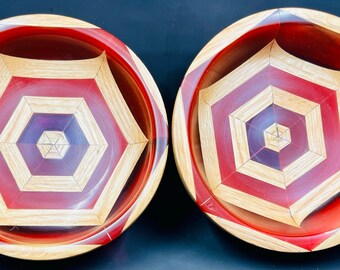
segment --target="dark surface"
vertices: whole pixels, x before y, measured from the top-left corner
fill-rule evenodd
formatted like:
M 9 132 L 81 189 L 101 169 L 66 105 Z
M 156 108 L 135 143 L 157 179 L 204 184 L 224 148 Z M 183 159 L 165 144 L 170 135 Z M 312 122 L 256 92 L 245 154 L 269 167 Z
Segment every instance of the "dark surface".
M 31 262 L 0 256 L 0 269 L 61 269 L 210 269 L 340 269 L 340 246 L 328 250 L 305 254 L 289 254 L 273 252 L 255 247 L 235 238 L 214 225 L 198 208 L 186 192 L 177 173 L 172 152 L 170 151 L 166 169 L 160 186 L 153 200 L 141 217 L 121 236 L 109 244 L 92 252 L 73 258 L 51 262 Z M 246 0 L 195 1 L 191 0 L 175 1 L 168 0 L 158 1 L 102 1 L 98 0 L 66 1 L 13 1 L 1 1 L 0 18 L 5 18 L 17 15 L 33 13 L 52 13 L 75 17 L 92 23 L 112 33 L 128 45 L 141 59 L 154 77 L 163 97 L 170 121 L 177 91 L 186 70 L 197 53 L 212 37 L 225 27 L 250 14 L 275 7 L 303 7 L 321 10 L 340 16 L 340 2 L 336 0 L 288 0 L 284 1 Z

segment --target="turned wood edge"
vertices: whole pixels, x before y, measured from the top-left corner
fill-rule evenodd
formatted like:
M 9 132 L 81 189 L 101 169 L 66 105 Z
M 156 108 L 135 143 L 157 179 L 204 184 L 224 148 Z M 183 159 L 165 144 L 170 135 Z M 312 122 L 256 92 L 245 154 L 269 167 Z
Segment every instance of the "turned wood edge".
M 18 259 L 31 260 L 47 261 L 48 260 L 56 260 L 73 257 L 93 250 L 102 246 L 100 245 L 58 245 L 54 246 L 48 245 L 22 245 L 18 244 L 12 245 L 5 244 L 0 246 L 0 253 L 4 255 Z
M 132 207 L 133 209 L 125 225 L 124 226 L 123 231 L 124 231 L 133 224 L 146 208 L 148 206 L 157 190 L 161 180 L 164 173 L 165 168 L 168 154 L 168 146 L 167 145 L 157 165 L 152 172 L 143 190 Z
M 186 75 L 190 73 L 201 65 L 206 61 L 215 56 L 221 51 L 249 31 L 258 26 L 263 21 L 274 13 L 277 12 L 284 11 L 317 25 L 336 33 L 340 34 L 340 20 L 337 16 L 324 12 L 301 8 L 279 8 L 264 11 L 247 16 L 227 27 L 220 32 L 209 41 L 201 50 L 195 58 L 187 70 Z
M 174 107 L 172 119 L 172 143 L 174 156 L 176 165 L 181 179 L 184 186 L 194 201 L 196 201 L 196 191 L 194 182 L 194 178 L 192 169 L 192 165 L 190 153 L 190 149 L 185 118 L 184 108 L 182 94 L 182 90 L 180 89 L 177 95 Z
M 205 213 L 212 221 L 224 230 L 228 232 L 234 236 L 254 245 L 259 246 L 266 249 L 280 252 L 291 253 L 304 253 L 313 252 L 329 248 L 334 247 L 340 243 L 340 229 L 334 231 L 331 235 L 318 245 L 311 250 L 300 247 L 290 243 L 271 236 L 262 232 L 251 229 L 240 224 L 235 223 L 208 213 Z M 306 236 L 307 239 L 311 236 Z
M 50 14 L 30 14 L 28 15 L 24 15 L 7 18 L 0 21 L 0 25 L 11 25 L 26 26 L 49 27 L 74 28 L 99 28 L 92 24 L 79 19 L 72 18 L 67 16 Z

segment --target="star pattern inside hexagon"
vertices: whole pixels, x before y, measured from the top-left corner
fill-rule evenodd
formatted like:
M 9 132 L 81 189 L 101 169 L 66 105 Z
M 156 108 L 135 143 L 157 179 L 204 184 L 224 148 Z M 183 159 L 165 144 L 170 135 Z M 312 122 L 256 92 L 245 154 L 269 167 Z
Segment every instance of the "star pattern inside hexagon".
M 64 157 L 68 150 L 70 146 L 68 141 L 64 133 L 60 131 L 44 131 L 37 143 L 37 146 L 43 158 L 48 159 L 61 159 Z
M 291 141 L 290 129 L 282 125 L 275 123 L 274 123 L 264 131 L 265 146 L 268 148 L 273 150 L 277 152 L 281 151 L 283 148 L 289 145 Z

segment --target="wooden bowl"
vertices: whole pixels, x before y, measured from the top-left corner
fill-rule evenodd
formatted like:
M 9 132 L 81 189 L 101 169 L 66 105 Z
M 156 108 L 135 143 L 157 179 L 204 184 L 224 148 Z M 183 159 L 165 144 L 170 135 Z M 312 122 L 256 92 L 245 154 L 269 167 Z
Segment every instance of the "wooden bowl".
M 161 96 L 153 79 L 139 58 L 125 45 L 115 37 L 91 24 L 71 18 L 53 15 L 26 15 L 0 21 L 0 148 L 1 152 L 0 163 L 0 253 L 19 258 L 39 260 L 58 259 L 83 253 L 110 242 L 120 234 L 140 215 L 151 199 L 161 179 L 167 156 L 167 118 Z
M 226 28 L 211 40 L 201 51 L 188 69 L 177 96 L 173 117 L 173 144 L 177 166 L 187 190 L 202 210 L 215 222 L 228 232 L 248 242 L 264 248 L 287 252 L 306 252 L 328 248 L 340 244 L 340 157 L 340 126 L 339 122 L 340 102 L 340 18 L 317 11 L 295 8 L 284 8 L 261 12 L 245 18 Z

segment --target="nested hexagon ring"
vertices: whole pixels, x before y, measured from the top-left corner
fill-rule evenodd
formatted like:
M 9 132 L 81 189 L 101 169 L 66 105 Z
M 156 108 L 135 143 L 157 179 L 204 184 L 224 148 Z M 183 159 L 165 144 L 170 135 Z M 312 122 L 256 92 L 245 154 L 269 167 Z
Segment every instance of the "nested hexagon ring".
M 264 248 L 288 252 L 303 252 L 319 250 L 338 245 L 340 241 L 340 143 L 340 126 L 339 122 L 340 110 L 340 18 L 317 11 L 295 8 L 283 8 L 262 12 L 245 18 L 228 27 L 212 39 L 196 57 L 186 73 L 177 97 L 173 117 L 173 141 L 176 163 L 185 186 L 200 208 L 215 222 L 228 232 L 246 241 Z
M 53 15 L 27 15 L 0 20 L 0 169 L 0 253 L 18 258 L 47 260 L 68 257 L 86 252 L 107 243 L 118 236 L 140 215 L 151 199 L 161 179 L 167 156 L 167 118 L 162 99 L 155 83 L 143 64 L 129 48 L 113 36 L 91 24 L 71 18 Z

